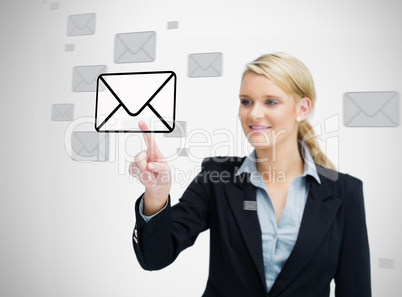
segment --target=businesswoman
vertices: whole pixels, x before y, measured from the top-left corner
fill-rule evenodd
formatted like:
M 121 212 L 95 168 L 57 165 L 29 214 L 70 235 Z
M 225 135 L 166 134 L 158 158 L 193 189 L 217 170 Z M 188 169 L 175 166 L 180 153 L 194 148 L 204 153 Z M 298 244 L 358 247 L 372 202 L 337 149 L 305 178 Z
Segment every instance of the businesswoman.
M 192 245 L 200 232 L 210 229 L 210 261 L 209 276 L 203 296 L 258 297 L 329 297 L 331 279 L 335 279 L 335 293 L 337 297 L 371 297 L 369 246 L 366 227 L 362 185 L 360 180 L 347 174 L 337 172 L 318 146 L 307 118 L 314 108 L 315 92 L 312 78 L 307 68 L 298 59 L 283 53 L 276 53 L 263 56 L 248 64 L 241 81 L 240 92 L 239 117 L 243 130 L 254 150 L 248 157 L 215 157 L 204 159 L 201 171 L 187 188 L 179 202 L 175 206 L 170 205 L 171 172 L 151 134 L 143 134 L 148 149 L 139 153 L 130 165 L 130 173 L 139 179 L 145 187 L 145 192 L 136 202 L 136 223 L 133 236 L 134 249 L 140 265 L 147 270 L 157 270 L 171 264 L 182 250 Z M 148 129 L 142 121 L 139 126 L 144 131 Z

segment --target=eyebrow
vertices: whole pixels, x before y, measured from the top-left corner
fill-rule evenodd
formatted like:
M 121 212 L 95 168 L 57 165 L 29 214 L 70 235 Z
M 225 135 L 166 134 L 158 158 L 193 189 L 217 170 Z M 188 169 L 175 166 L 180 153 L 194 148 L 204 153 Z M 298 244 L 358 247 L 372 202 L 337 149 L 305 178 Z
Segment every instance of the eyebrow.
M 277 96 L 269 95 L 265 95 L 264 98 L 265 99 L 270 99 L 279 100 L 283 98 L 279 96 Z M 243 94 L 239 94 L 239 97 L 242 98 L 250 98 L 250 96 Z

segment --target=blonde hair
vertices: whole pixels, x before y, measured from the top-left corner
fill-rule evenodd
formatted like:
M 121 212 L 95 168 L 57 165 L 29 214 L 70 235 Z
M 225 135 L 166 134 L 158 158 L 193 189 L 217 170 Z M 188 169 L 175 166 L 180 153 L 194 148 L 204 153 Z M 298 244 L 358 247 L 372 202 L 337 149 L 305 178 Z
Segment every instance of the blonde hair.
M 264 75 L 284 91 L 294 97 L 297 102 L 302 98 L 306 97 L 311 99 L 311 115 L 315 104 L 316 96 L 313 79 L 307 67 L 300 61 L 291 55 L 284 53 L 275 53 L 261 56 L 247 65 L 243 77 L 247 72 L 252 72 Z M 307 120 L 299 122 L 297 140 L 306 145 L 315 163 L 321 166 L 336 170 L 336 168 L 330 160 L 325 155 L 321 150 L 316 140 L 316 136 L 314 130 Z

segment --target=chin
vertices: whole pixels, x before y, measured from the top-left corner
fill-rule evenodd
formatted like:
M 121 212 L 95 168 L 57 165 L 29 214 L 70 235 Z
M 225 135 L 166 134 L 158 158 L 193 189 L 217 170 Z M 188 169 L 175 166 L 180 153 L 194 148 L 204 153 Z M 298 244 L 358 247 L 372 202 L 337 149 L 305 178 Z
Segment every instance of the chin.
M 257 148 L 259 149 L 264 148 L 269 149 L 267 148 L 272 148 L 272 145 L 268 143 L 260 143 L 250 142 L 250 143 L 253 147 L 257 149 Z
M 272 146 L 272 145 L 271 141 L 267 140 L 264 141 L 264 140 L 255 139 L 251 138 L 252 139 L 248 139 L 249 144 L 256 148 L 271 148 Z
M 267 134 L 259 135 L 254 134 L 247 138 L 250 144 L 254 147 L 262 148 L 264 147 L 268 148 L 272 146 L 272 141 L 270 135 Z

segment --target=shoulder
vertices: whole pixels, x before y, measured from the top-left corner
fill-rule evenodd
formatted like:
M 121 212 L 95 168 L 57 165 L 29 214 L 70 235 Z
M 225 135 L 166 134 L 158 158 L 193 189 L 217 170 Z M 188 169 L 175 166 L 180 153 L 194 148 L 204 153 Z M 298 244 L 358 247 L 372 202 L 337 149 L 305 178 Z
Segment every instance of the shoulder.
M 324 180 L 324 182 L 334 183 L 334 184 L 339 186 L 343 186 L 347 185 L 349 187 L 360 186 L 362 185 L 362 181 L 358 178 L 347 173 L 343 173 L 332 169 L 323 167 L 317 164 L 316 163 L 316 168 L 318 173 L 321 180 L 321 181 Z
M 358 178 L 349 174 L 340 172 L 327 168 L 316 165 L 317 169 L 320 179 L 321 183 L 320 188 L 322 188 L 325 193 L 327 191 L 332 192 L 334 199 L 341 199 L 345 203 L 360 204 L 363 199 L 363 182 Z

